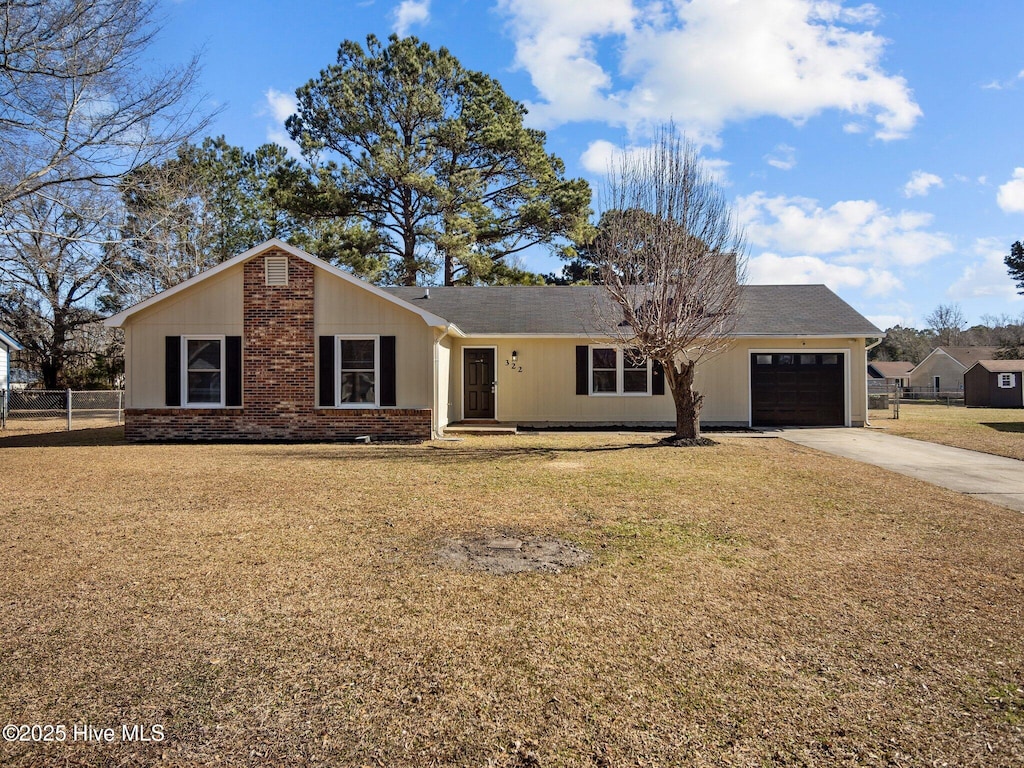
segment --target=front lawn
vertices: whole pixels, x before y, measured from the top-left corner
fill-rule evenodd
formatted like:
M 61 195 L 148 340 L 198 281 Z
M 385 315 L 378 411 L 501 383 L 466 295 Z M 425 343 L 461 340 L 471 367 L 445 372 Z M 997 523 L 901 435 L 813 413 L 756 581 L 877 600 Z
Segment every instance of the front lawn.
M 117 429 L 101 432 L 0 439 L 4 512 L 0 519 L 0 712 L 5 723 L 64 724 L 70 734 L 65 744 L 0 743 L 0 763 L 12 765 L 326 766 L 933 765 L 1019 766 L 1024 760 L 1024 515 L 772 438 L 722 438 L 716 448 L 656 448 L 656 436 L 603 433 L 483 437 L 419 445 L 124 445 Z M 590 564 L 560 572 L 499 576 L 440 565 L 436 554 L 447 540 L 480 533 L 561 536 L 594 553 Z M 70 741 L 72 726 L 118 729 L 116 744 Z M 165 739 L 147 743 L 122 739 L 121 725 L 162 726 Z
M 870 417 L 874 426 L 883 427 L 892 434 L 1024 460 L 1024 409 L 1004 409 L 951 407 L 940 405 L 900 404 L 900 419 L 892 419 L 892 409 L 872 411 Z

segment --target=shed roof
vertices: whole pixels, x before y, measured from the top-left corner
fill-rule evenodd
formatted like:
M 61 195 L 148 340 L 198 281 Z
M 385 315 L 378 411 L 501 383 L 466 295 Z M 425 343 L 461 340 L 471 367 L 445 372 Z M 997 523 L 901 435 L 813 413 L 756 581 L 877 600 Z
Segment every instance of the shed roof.
M 979 366 L 992 373 L 1020 372 L 1024 372 L 1024 360 L 979 360 L 974 366 Z
M 602 286 L 511 286 L 457 287 L 391 287 L 384 290 L 412 305 L 424 308 L 454 323 L 465 333 L 475 335 L 584 335 L 601 333 L 602 310 L 611 300 Z M 735 336 L 842 336 L 855 337 L 882 336 L 880 330 L 824 285 L 756 285 L 743 287 Z

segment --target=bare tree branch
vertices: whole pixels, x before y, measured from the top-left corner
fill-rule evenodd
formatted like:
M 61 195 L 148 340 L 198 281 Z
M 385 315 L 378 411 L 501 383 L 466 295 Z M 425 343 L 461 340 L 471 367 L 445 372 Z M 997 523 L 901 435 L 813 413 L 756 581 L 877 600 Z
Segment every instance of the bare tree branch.
M 13 202 L 67 184 L 112 185 L 129 170 L 160 159 L 207 126 L 210 118 L 202 116 L 193 94 L 199 71 L 197 57 L 180 66 L 151 76 L 144 75 L 142 55 L 157 30 L 153 20 L 154 3 L 150 0 L 8 0 L 0 13 L 0 210 Z

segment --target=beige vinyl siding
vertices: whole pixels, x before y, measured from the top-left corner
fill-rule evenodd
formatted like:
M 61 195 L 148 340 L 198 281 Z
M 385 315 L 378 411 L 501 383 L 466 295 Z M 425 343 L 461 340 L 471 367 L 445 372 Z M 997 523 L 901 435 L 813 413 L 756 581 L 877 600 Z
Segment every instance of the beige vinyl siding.
M 581 423 L 588 422 L 599 423 L 658 422 L 675 420 L 671 396 L 576 396 L 575 348 L 579 344 L 589 344 L 587 339 L 534 339 L 474 338 L 458 339 L 453 352 L 451 383 L 452 419 L 461 419 L 464 407 L 462 392 L 464 349 L 475 347 L 496 347 L 496 417 L 499 421 L 522 422 Z M 511 360 L 513 349 L 519 353 L 515 372 L 506 362 Z
M 935 375 L 940 377 L 940 388 L 944 391 L 953 391 L 962 390 L 966 369 L 950 356 L 942 352 L 936 352 L 923 361 L 912 373 L 911 380 L 911 386 L 932 387 Z
M 451 404 L 450 418 L 452 422 L 462 418 L 463 349 L 474 347 L 496 347 L 496 416 L 499 421 L 525 423 L 674 423 L 675 409 L 670 393 L 648 396 L 588 396 L 576 394 L 575 349 L 577 345 L 595 343 L 585 338 L 472 338 L 457 339 L 453 345 L 448 393 Z M 863 424 L 866 414 L 864 343 L 862 339 L 739 339 L 729 350 L 698 366 L 695 386 L 706 397 L 701 422 L 748 424 L 750 417 L 750 379 L 749 362 L 751 350 L 825 350 L 846 352 L 851 381 L 862 385 L 846 384 L 851 424 Z M 516 371 L 509 364 L 513 349 L 519 353 Z
M 198 334 L 243 335 L 242 295 L 243 291 L 242 266 L 239 265 L 198 284 L 132 316 L 125 326 L 127 408 L 159 408 L 165 406 L 165 336 Z
M 321 270 L 316 270 L 314 278 L 315 301 L 314 305 L 315 335 L 371 335 L 396 337 L 396 390 L 397 406 L 401 408 L 433 408 L 433 350 L 434 332 L 418 315 Z

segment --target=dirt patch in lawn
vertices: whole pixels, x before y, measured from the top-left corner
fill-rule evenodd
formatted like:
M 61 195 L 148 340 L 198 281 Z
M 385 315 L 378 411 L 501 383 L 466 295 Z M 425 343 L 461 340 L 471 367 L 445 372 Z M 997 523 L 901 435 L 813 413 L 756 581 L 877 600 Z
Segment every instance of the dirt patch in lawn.
M 497 575 L 507 575 L 526 572 L 539 572 L 558 573 L 565 569 L 581 565 L 590 561 L 591 554 L 576 544 L 559 538 L 522 536 L 515 534 L 501 535 L 480 535 L 447 540 L 437 552 L 438 563 L 462 570 L 478 570 Z

